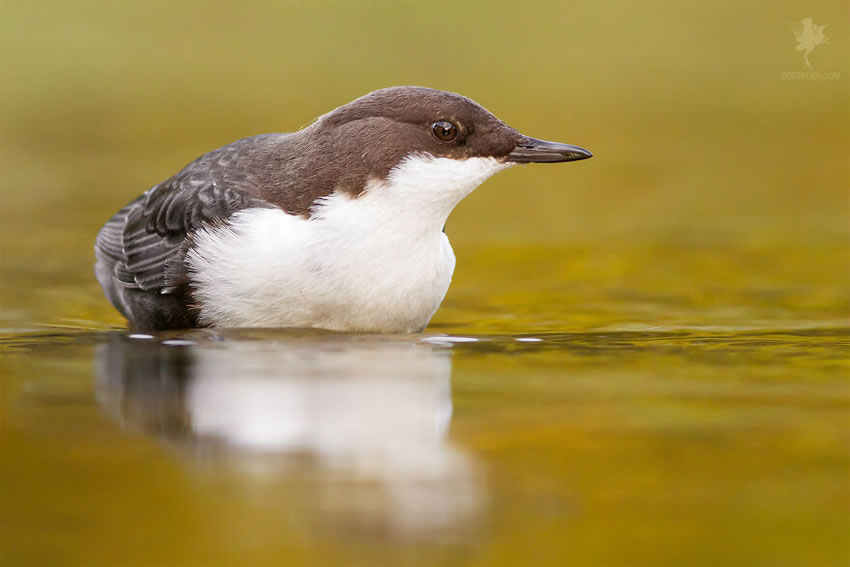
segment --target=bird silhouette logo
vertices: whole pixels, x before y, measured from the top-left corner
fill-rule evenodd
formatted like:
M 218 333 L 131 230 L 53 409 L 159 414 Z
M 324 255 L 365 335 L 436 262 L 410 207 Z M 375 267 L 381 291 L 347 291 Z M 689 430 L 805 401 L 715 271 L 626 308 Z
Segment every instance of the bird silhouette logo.
M 796 50 L 803 52 L 804 64 L 806 69 L 814 69 L 808 57 L 811 52 L 820 45 L 829 45 L 830 42 L 824 31 L 827 26 L 814 24 L 812 17 L 806 17 L 799 21 L 791 24 L 792 30 L 797 41 Z

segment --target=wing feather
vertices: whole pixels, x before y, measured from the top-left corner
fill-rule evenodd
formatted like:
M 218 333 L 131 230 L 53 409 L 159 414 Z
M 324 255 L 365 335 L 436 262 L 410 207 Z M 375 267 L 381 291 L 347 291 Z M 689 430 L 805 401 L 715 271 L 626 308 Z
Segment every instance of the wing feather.
M 110 219 L 102 228 L 98 234 L 95 243 L 96 256 L 111 261 L 108 263 L 113 264 L 122 260 L 124 255 L 123 242 L 123 236 L 126 219 L 127 214 L 132 210 L 143 197 L 141 197 L 123 208 Z
M 194 172 L 185 170 L 178 175 L 155 187 L 117 213 L 101 230 L 96 241 L 97 256 L 112 264 L 115 277 L 122 286 L 158 293 L 172 293 L 185 278 L 185 267 L 182 262 L 188 239 L 195 231 L 209 223 L 224 221 L 237 211 L 246 208 L 274 206 L 263 199 L 231 185 L 220 183 L 207 171 Z
M 269 187 L 276 187 L 283 172 L 275 156 L 281 155 L 281 143 L 289 138 L 289 134 L 270 134 L 243 139 L 203 155 L 172 177 L 151 189 L 119 211 L 100 231 L 95 242 L 96 262 L 95 273 L 110 301 L 136 326 L 149 329 L 180 328 L 196 324 L 194 309 L 187 287 L 190 282 L 185 257 L 192 244 L 192 234 L 203 227 L 225 221 L 237 211 L 248 208 L 273 208 L 278 207 L 262 197 Z M 299 193 L 287 193 L 293 203 L 298 200 Z

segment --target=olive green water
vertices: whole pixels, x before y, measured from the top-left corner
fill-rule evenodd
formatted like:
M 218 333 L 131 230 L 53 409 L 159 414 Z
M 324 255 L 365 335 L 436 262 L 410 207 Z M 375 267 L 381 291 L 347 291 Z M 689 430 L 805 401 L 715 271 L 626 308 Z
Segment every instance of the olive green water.
M 0 365 L 0 561 L 4 565 L 843 565 L 850 562 L 850 63 L 847 3 L 474 3 L 470 4 L 56 3 L 0 3 Z M 512 169 L 493 178 L 459 206 L 446 226 L 459 261 L 451 291 L 423 336 L 361 337 L 309 331 L 227 330 L 133 336 L 102 296 L 91 272 L 93 234 L 121 205 L 207 150 L 252 133 L 290 130 L 367 91 L 392 84 L 423 84 L 468 94 L 528 135 L 583 145 L 596 154 L 589 162 Z M 832 39 L 808 55 L 816 70 L 837 78 L 783 79 L 805 68 L 789 24 L 810 16 Z

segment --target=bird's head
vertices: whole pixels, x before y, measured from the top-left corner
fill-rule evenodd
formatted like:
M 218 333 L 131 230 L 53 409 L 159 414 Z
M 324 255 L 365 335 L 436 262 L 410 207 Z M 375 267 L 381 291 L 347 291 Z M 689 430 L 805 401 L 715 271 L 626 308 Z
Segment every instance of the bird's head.
M 405 198 L 436 204 L 448 210 L 495 172 L 516 164 L 533 162 L 548 163 L 575 161 L 591 157 L 591 153 L 580 147 L 535 139 L 521 134 L 474 101 L 454 93 L 421 87 L 391 87 L 372 92 L 324 115 L 301 133 L 308 134 L 312 143 L 303 145 L 304 151 L 321 152 L 316 157 L 325 163 L 334 162 L 335 189 L 355 193 L 385 191 Z

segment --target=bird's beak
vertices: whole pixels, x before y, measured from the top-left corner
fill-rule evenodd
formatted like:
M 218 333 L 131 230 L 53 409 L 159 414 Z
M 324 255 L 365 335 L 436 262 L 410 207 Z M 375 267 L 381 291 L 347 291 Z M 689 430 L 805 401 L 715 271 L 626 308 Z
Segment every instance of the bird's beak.
M 549 163 L 575 161 L 589 158 L 593 155 L 587 150 L 579 147 L 561 143 L 541 140 L 522 136 L 517 146 L 507 157 L 507 161 L 517 163 Z

